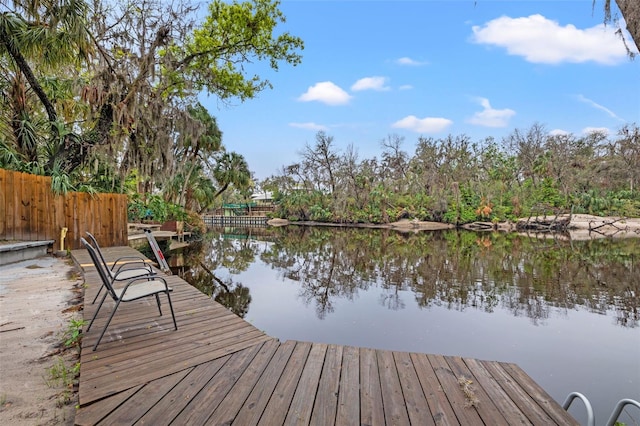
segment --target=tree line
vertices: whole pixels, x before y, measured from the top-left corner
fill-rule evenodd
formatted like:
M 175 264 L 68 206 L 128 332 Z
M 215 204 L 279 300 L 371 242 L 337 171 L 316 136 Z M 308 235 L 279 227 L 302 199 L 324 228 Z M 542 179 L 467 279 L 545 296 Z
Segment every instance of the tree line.
M 476 142 L 464 135 L 439 138 L 419 137 L 412 153 L 404 149 L 405 138 L 392 134 L 381 140 L 381 157 L 360 159 L 356 149 L 351 145 L 341 153 L 337 148 L 333 137 L 322 131 L 316 133 L 315 144 L 307 144 L 300 153 L 300 161 L 283 167 L 279 173 L 262 182 L 263 187 L 276 193 L 277 216 L 291 220 L 348 223 L 388 223 L 403 219 L 413 219 L 461 224 L 479 221 L 504 221 L 533 215 L 571 212 L 640 217 L 640 128 L 635 124 L 625 125 L 612 137 L 600 132 L 579 136 L 571 134 L 551 134 L 540 124 L 536 123 L 526 130 L 516 129 L 499 142 L 490 137 Z
M 302 40 L 286 32 L 275 31 L 285 19 L 275 0 L 224 1 L 214 0 L 205 5 L 187 0 L 168 2 L 160 0 L 128 1 L 82 0 L 0 1 L 0 168 L 52 176 L 54 191 L 126 192 L 132 196 L 133 212 L 147 212 L 155 202 L 157 211 L 177 206 L 194 211 L 203 210 L 231 186 L 241 190 L 250 187 L 250 171 L 243 155 L 225 149 L 216 120 L 197 99 L 202 94 L 212 95 L 221 103 L 249 100 L 272 85 L 268 79 L 251 73 L 248 64 L 267 61 L 274 71 L 282 64 L 298 65 L 301 60 Z

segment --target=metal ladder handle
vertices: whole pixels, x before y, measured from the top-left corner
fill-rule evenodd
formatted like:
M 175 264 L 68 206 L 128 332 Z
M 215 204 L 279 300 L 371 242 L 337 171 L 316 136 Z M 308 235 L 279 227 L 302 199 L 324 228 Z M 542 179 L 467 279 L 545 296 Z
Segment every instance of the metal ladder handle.
M 633 405 L 640 409 L 640 402 L 630 399 L 623 399 L 618 402 L 607 423 L 607 426 L 614 426 L 623 409 L 627 405 Z
M 150 246 L 157 260 L 160 269 L 165 273 L 169 273 L 170 269 L 162 252 L 151 230 L 145 228 L 145 234 L 148 240 Z
M 567 410 L 576 398 L 581 399 L 584 404 L 587 411 L 587 426 L 595 426 L 595 419 L 593 409 L 588 399 L 582 394 L 578 392 L 571 392 L 567 397 L 563 405 L 563 409 Z

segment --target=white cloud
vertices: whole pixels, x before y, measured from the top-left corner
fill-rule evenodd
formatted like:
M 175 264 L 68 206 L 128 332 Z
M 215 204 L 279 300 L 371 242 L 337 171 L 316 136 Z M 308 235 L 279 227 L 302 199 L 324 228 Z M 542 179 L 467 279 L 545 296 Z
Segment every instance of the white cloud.
M 612 111 L 605 107 L 591 100 L 580 94 L 576 96 L 578 100 L 589 105 L 606 113 L 611 117 L 616 119 L 620 121 L 625 121 L 618 116 Z
M 418 61 L 408 57 L 401 57 L 395 61 L 398 65 L 411 66 L 420 66 L 428 64 L 426 63 L 428 62 Z
M 484 109 L 481 111 L 475 113 L 468 121 L 469 123 L 486 127 L 498 128 L 499 127 L 506 127 L 510 118 L 516 114 L 515 110 L 507 109 L 493 109 L 490 104 L 488 99 L 484 98 L 477 98 L 478 102 Z
M 385 77 L 376 76 L 372 77 L 367 77 L 360 79 L 354 83 L 351 87 L 351 91 L 357 91 L 370 90 L 383 91 L 390 90 L 389 86 L 384 86 L 388 79 Z
M 587 127 L 582 130 L 583 135 L 588 135 L 594 133 L 602 133 L 606 135 L 608 135 L 611 133 L 610 129 L 609 129 L 605 127 Z
M 413 115 L 410 115 L 392 124 L 392 127 L 397 128 L 405 129 L 420 133 L 434 133 L 443 131 L 454 122 L 446 118 L 432 117 L 427 117 L 420 119 Z
M 327 131 L 328 127 L 323 125 L 312 122 L 299 123 L 291 122 L 293 123 L 289 123 L 289 126 L 297 128 L 310 130 L 317 131 Z
M 541 15 L 537 14 L 528 17 L 514 18 L 504 16 L 490 21 L 481 26 L 472 26 L 473 34 L 472 41 L 481 44 L 493 45 L 506 48 L 509 54 L 524 57 L 527 61 L 535 63 L 556 64 L 564 62 L 579 63 L 592 61 L 600 64 L 613 65 L 627 60 L 627 53 L 623 43 L 615 33 L 615 28 L 611 26 L 599 25 L 585 29 L 579 29 L 572 25 L 561 26 L 558 22 L 550 20 Z
M 309 87 L 307 91 L 298 98 L 298 100 L 303 102 L 316 101 L 324 103 L 328 105 L 343 105 L 348 103 L 351 97 L 348 93 L 341 88 L 330 81 L 316 83 L 315 85 Z
M 409 90 L 413 89 L 413 86 L 408 84 L 404 84 L 406 85 L 401 85 L 399 88 L 399 90 Z
M 571 134 L 571 132 L 566 131 L 562 129 L 554 129 L 548 132 L 549 136 L 567 136 Z

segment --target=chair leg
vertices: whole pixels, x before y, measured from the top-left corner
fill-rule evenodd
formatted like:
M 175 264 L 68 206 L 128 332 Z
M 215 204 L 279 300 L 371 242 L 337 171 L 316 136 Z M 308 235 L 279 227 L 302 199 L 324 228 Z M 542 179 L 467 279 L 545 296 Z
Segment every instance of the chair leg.
M 174 329 L 176 330 L 178 329 L 176 320 L 173 307 L 172 304 L 169 292 L 166 292 L 171 312 L 174 325 Z
M 105 325 L 98 339 L 93 348 L 94 352 L 97 348 L 107 329 L 121 301 L 122 300 L 118 300 Z
M 91 303 L 91 304 L 95 304 L 95 303 L 101 292 L 104 286 L 105 285 L 101 285 L 101 286 L 98 292 L 95 297 Z
M 161 304 L 159 296 L 159 293 L 156 293 L 155 296 L 157 303 L 157 304 L 159 311 L 160 316 L 162 316 Z
M 105 292 L 88 326 L 86 331 L 89 331 L 97 316 L 99 311 L 101 308 L 108 294 L 108 292 Z

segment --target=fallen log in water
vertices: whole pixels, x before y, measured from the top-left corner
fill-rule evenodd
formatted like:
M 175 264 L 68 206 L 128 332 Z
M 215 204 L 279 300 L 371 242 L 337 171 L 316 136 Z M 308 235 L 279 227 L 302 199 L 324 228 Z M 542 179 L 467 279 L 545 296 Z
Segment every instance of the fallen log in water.
M 490 222 L 475 222 L 471 223 L 465 224 L 461 226 L 463 229 L 474 231 L 489 231 L 496 230 L 497 228 L 497 224 Z
M 621 218 L 613 218 L 605 219 L 601 221 L 603 223 L 598 223 L 594 220 L 589 222 L 589 230 L 598 232 L 599 229 L 606 227 L 613 227 L 617 231 L 624 231 L 628 230 L 628 226 L 621 227 L 615 224 L 621 222 L 623 222 L 627 219 L 623 217 Z
M 548 216 L 543 216 L 530 217 L 527 219 L 521 219 L 516 222 L 516 230 L 521 231 L 546 232 L 566 232 L 569 228 L 571 220 L 571 216 L 562 215 Z

